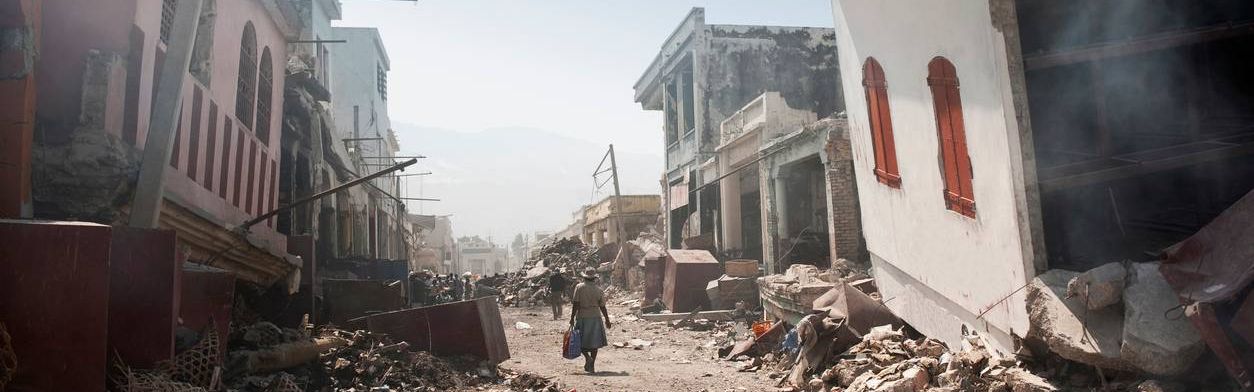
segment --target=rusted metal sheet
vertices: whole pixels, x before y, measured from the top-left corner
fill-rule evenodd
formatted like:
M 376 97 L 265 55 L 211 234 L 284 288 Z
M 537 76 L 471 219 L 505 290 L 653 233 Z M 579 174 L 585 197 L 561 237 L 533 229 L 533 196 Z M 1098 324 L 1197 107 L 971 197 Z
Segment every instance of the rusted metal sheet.
M 195 331 L 201 331 L 213 320 L 219 336 L 224 337 L 229 336 L 229 328 L 233 306 L 236 275 L 230 271 L 198 265 L 183 265 L 179 314 L 184 326 Z M 226 355 L 226 339 L 222 339 L 221 355 Z
M 646 258 L 644 261 L 645 266 L 644 293 L 644 302 L 651 303 L 656 299 L 662 298 L 663 285 L 665 274 L 665 260 L 659 257 L 657 258 Z
M 1254 243 L 1248 239 L 1254 238 L 1254 193 L 1249 193 L 1188 239 L 1168 249 L 1160 269 L 1164 277 L 1188 307 L 1187 315 L 1208 345 L 1222 361 L 1229 372 L 1245 390 L 1254 390 L 1254 354 L 1248 348 L 1252 342 L 1244 341 L 1233 332 L 1254 330 L 1254 321 L 1240 308 L 1249 306 L 1250 299 L 1239 296 L 1247 292 L 1254 278 Z
M 705 291 L 708 282 L 717 278 L 722 275 L 722 267 L 710 252 L 702 250 L 668 250 L 663 293 L 663 301 L 672 312 L 687 312 L 699 308 L 710 309 L 709 299 Z
M 409 342 L 411 350 L 424 351 L 441 356 L 467 355 L 496 364 L 509 359 L 510 355 L 504 329 L 495 296 L 472 300 L 376 314 L 366 318 L 368 329 L 373 332 L 387 334 L 397 339 Z
M 112 233 L 112 247 L 110 253 L 110 268 L 108 353 L 117 353 L 127 365 L 139 368 L 152 368 L 160 361 L 170 359 L 174 353 L 174 333 L 178 320 L 179 281 L 181 270 L 181 263 L 177 256 L 176 237 L 174 231 L 114 227 Z
M 7 388 L 11 391 L 105 391 L 107 354 L 111 227 L 91 223 L 0 220 L 0 276 L 0 322 L 5 324 L 18 357 L 18 370 Z
M 323 279 L 322 283 L 324 294 L 324 303 L 328 316 L 328 322 L 343 326 L 350 320 L 376 313 L 391 311 L 403 308 L 405 304 L 405 287 L 400 283 L 376 280 Z

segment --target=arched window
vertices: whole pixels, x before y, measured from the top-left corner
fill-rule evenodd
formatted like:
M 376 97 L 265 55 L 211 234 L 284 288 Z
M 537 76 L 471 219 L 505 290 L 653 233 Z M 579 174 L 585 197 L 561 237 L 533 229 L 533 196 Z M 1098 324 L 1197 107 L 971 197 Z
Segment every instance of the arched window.
M 176 12 L 177 0 L 163 0 L 162 7 L 159 31 L 159 37 L 162 43 L 168 45 L 169 43 Z
M 254 115 L 257 79 L 257 46 L 255 28 L 250 21 L 245 27 L 241 41 L 238 74 L 236 106 L 236 115 L 242 128 L 254 129 Z
M 273 64 L 270 50 L 267 46 L 263 51 L 260 63 L 256 111 L 256 134 L 263 144 L 268 144 L 270 131 L 272 110 L 273 76 Z
M 936 57 L 929 64 L 927 81 L 932 91 L 941 155 L 941 162 L 944 178 L 944 197 L 947 208 L 969 217 L 975 217 L 976 210 L 972 184 L 973 174 L 967 147 L 961 100 L 959 90 L 959 81 L 955 68 L 951 62 L 942 57 Z
M 871 131 L 875 162 L 874 174 L 878 181 L 891 187 L 900 188 L 901 182 L 895 150 L 895 145 L 887 91 L 886 79 L 882 67 L 874 58 L 868 58 L 864 65 L 864 78 L 863 82 L 868 109 L 868 115 Z

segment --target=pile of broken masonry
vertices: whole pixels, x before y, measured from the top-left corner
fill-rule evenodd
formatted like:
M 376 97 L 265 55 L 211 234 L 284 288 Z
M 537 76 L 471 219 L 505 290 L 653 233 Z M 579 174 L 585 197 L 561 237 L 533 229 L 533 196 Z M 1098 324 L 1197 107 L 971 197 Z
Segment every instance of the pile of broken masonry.
M 528 303 L 542 303 L 547 289 L 547 281 L 551 272 L 564 271 L 568 278 L 588 267 L 601 267 L 601 257 L 598 250 L 587 246 L 576 238 L 562 238 L 544 246 L 527 261 L 520 272 L 510 274 L 507 278 L 499 282 L 495 288 L 503 305 L 520 305 Z
M 760 371 L 777 380 L 780 389 L 851 392 L 874 391 L 1021 391 L 1092 390 L 1125 391 L 1184 391 L 1202 387 L 1218 390 L 1230 389 L 1207 374 L 1183 379 L 1162 371 L 1174 369 L 1150 368 L 1127 359 L 1135 358 L 1125 347 L 1123 360 L 1119 359 L 1119 345 L 1115 345 L 1113 357 L 1097 366 L 1084 360 L 1093 353 L 1060 352 L 1056 342 L 1035 334 L 1029 336 L 1024 347 L 1014 354 L 999 354 L 990 349 L 983 337 L 976 333 L 965 334 L 961 347 L 948 347 L 940 341 L 923 336 L 899 321 L 885 322 L 882 318 L 886 309 L 866 274 L 842 262 L 837 271 L 819 271 L 809 266 L 795 266 L 786 274 L 761 278 L 766 287 L 781 286 L 767 291 L 801 294 L 807 277 L 816 284 L 827 283 L 831 291 L 814 301 L 815 312 L 805 317 L 789 332 L 782 321 L 769 331 L 758 335 L 761 342 L 745 341 L 725 359 L 740 361 L 740 371 Z M 1130 333 L 1149 321 L 1139 314 L 1148 310 L 1161 311 L 1161 305 L 1145 306 L 1146 302 L 1118 305 L 1121 296 L 1166 296 L 1168 300 L 1147 302 L 1175 304 L 1171 291 L 1162 281 L 1155 264 L 1115 265 L 1085 274 L 1050 271 L 1028 288 L 1036 298 L 1047 292 L 1057 297 L 1058 303 L 1072 306 L 1069 314 L 1090 315 L 1089 323 L 1097 322 L 1093 314 L 1118 312 L 1120 330 L 1106 333 Z M 1203 354 L 1195 332 L 1175 329 L 1179 323 L 1163 323 L 1155 318 L 1154 323 L 1176 332 L 1178 336 L 1152 340 L 1156 346 L 1180 347 L 1179 357 L 1159 359 L 1159 363 L 1182 363 L 1186 370 Z M 1094 339 L 1082 329 L 1093 328 L 1080 320 L 1076 339 Z M 1136 344 L 1135 336 L 1117 339 L 1125 345 Z M 867 328 L 867 317 L 882 325 Z M 1128 319 L 1123 322 L 1125 309 L 1130 309 Z M 1079 308 L 1090 308 L 1086 314 Z
M 462 390 L 511 391 L 559 391 L 559 386 L 546 378 L 526 373 L 518 373 L 467 357 L 442 358 L 423 351 L 411 351 L 407 342 L 393 340 L 384 334 L 324 328 L 314 333 L 311 325 L 303 330 L 280 328 L 266 321 L 232 331 L 232 344 L 225 360 L 219 356 L 218 335 L 210 328 L 194 346 L 179 353 L 174 360 L 153 370 L 136 370 L 119 363 L 112 378 L 115 390 L 127 392 L 154 391 L 197 392 L 202 391 L 245 391 L 288 392 L 313 391 L 439 391 Z

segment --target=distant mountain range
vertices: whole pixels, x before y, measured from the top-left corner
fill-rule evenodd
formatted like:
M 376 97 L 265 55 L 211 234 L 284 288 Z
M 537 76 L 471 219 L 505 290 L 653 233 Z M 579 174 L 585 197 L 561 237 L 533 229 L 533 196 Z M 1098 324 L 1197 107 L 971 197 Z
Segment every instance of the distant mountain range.
M 500 128 L 470 132 L 394 123 L 403 153 L 429 156 L 420 162 L 417 169 L 407 169 L 408 174 L 431 170 L 432 175 L 422 177 L 422 197 L 442 199 L 442 202 L 425 202 L 423 212 L 429 214 L 453 214 L 455 235 L 491 235 L 498 244 L 508 243 L 516 233 L 549 232 L 565 227 L 576 209 L 613 194 L 612 183 L 606 183 L 594 200 L 592 174 L 608 147 L 542 130 L 526 128 Z M 660 194 L 659 184 L 664 163 L 661 155 L 616 151 L 623 194 Z M 420 177 L 409 177 L 406 197 L 419 197 Z M 419 212 L 418 202 L 409 202 L 410 211 Z

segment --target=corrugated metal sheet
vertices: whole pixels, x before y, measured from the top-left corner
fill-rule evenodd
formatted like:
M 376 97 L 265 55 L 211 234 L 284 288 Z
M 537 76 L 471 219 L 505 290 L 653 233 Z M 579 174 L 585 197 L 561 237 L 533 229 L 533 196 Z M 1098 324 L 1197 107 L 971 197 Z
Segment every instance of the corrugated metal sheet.
M 1254 343 L 1239 337 L 1239 331 L 1254 331 L 1254 321 L 1241 309 L 1251 307 L 1248 293 L 1245 298 L 1238 296 L 1246 293 L 1254 278 L 1254 243 L 1249 240 L 1254 237 L 1254 192 L 1244 197 L 1191 237 L 1167 250 L 1165 259 L 1160 268 L 1162 274 L 1188 307 L 1186 313 L 1203 338 L 1239 384 L 1247 390 L 1254 389 L 1254 350 L 1249 349 Z

